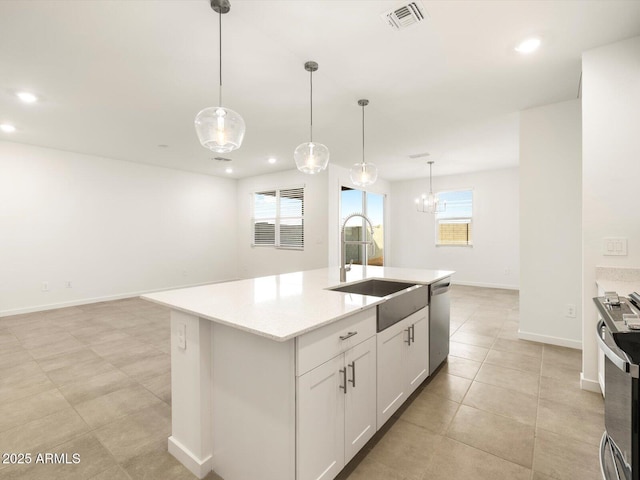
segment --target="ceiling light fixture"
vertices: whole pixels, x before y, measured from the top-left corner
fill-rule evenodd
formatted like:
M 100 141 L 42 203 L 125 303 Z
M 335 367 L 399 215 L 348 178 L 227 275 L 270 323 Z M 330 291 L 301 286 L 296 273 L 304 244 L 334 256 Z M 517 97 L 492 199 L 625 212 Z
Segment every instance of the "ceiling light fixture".
M 273 164 L 275 164 L 277 160 L 277 159 L 273 157 L 271 157 L 268 159 L 268 163 Z
M 225 170 L 226 173 L 229 174 L 233 173 L 233 169 L 231 167 L 227 167 Z
M 373 184 L 377 179 L 377 169 L 375 165 L 370 163 L 365 163 L 365 120 L 364 107 L 368 105 L 369 101 L 366 99 L 358 100 L 358 105 L 362 107 L 362 162 L 354 164 L 350 171 L 350 178 L 355 185 L 362 186 L 367 186 Z
M 30 104 L 35 103 L 38 99 L 35 95 L 29 92 L 22 91 L 15 94 L 22 102 Z
M 6 133 L 12 133 L 16 131 L 16 127 L 14 125 L 8 124 L 0 124 L 0 130 Z
M 518 52 L 522 54 L 528 54 L 533 52 L 539 48 L 541 44 L 541 39 L 536 37 L 532 37 L 524 40 L 517 45 L 514 49 Z
M 294 152 L 294 158 L 297 169 L 306 174 L 314 174 L 326 169 L 329 161 L 329 149 L 324 145 L 313 141 L 313 85 L 312 80 L 313 72 L 318 71 L 318 63 L 311 61 L 307 61 L 304 65 L 305 70 L 310 72 L 310 141 L 299 145 Z
M 228 0 L 210 0 L 211 8 L 219 14 L 219 106 L 205 108 L 198 113 L 195 119 L 196 132 L 201 144 L 206 148 L 219 153 L 227 153 L 237 149 L 241 146 L 246 130 L 245 122 L 239 114 L 234 111 L 222 106 L 222 15 L 230 12 L 230 4 Z
M 424 213 L 430 213 L 432 214 L 444 212 L 446 209 L 446 202 L 440 202 L 437 196 L 433 193 L 432 186 L 432 165 L 435 161 L 428 161 L 429 167 L 429 188 L 430 186 L 429 194 L 424 194 L 419 198 L 415 199 L 416 206 L 418 211 Z

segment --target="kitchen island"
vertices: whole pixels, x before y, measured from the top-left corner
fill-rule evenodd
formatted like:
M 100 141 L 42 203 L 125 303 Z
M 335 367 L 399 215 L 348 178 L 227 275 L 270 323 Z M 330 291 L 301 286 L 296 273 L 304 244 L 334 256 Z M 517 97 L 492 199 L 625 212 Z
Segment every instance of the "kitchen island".
M 389 298 L 328 290 L 340 285 L 338 268 L 326 268 L 175 290 L 146 295 L 141 298 L 171 307 L 172 434 L 169 438 L 169 451 L 200 479 L 213 470 L 225 480 L 264 479 L 332 479 L 428 375 L 428 306 L 381 332 L 376 329 L 376 307 Z M 428 285 L 451 276 L 452 271 L 354 266 L 343 286 L 372 278 Z

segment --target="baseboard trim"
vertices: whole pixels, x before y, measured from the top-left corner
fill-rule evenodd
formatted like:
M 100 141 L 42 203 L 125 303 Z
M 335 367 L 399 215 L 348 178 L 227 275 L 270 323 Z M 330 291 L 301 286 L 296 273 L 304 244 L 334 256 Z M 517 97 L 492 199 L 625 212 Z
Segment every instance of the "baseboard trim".
M 557 337 L 545 335 L 536 334 L 519 330 L 518 332 L 518 336 L 520 339 L 532 341 L 559 346 L 582 350 L 582 342 L 580 341 Z
M 168 437 L 168 452 L 172 455 L 192 473 L 200 479 L 202 479 L 212 471 L 212 455 L 207 456 L 203 461 L 199 459 L 187 448 L 172 436 Z
M 480 282 L 473 282 L 457 281 L 454 276 L 452 280 L 452 284 L 456 285 L 477 287 L 486 288 L 504 289 L 511 290 L 519 290 L 519 286 L 517 285 L 496 284 Z
M 83 305 L 100 302 L 117 300 L 136 297 L 146 294 L 160 292 L 170 290 L 193 287 L 216 283 L 231 281 L 237 279 L 228 279 L 224 280 L 196 283 L 194 284 L 180 285 L 157 289 L 148 290 L 96 297 L 72 300 L 48 304 L 45 304 L 28 307 L 0 311 L 0 317 L 4 317 L 21 314 L 40 312 L 55 309 Z
M 599 382 L 595 380 L 586 379 L 583 372 L 581 372 L 580 377 L 580 383 L 581 389 L 598 393 L 602 393 Z

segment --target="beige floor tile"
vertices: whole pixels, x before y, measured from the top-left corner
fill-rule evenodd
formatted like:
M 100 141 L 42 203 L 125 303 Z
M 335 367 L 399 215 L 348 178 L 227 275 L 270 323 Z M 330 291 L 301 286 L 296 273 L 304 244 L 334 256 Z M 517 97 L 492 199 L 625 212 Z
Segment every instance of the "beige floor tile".
M 602 480 L 599 464 L 599 450 L 597 446 L 577 441 L 567 437 L 553 433 L 543 429 L 537 429 L 536 436 L 534 462 L 533 467 L 535 471 L 558 480 Z
M 511 340 L 502 338 L 498 338 L 492 347 L 495 350 L 518 353 L 518 354 L 531 356 L 541 358 L 543 351 L 543 345 L 539 343 L 522 340 Z
M 494 337 L 477 334 L 458 331 L 451 337 L 451 341 L 465 344 L 478 346 L 486 348 L 490 348 L 493 343 L 496 339 Z
M 126 460 L 122 466 L 132 480 L 145 480 L 149 479 L 160 480 L 194 480 L 193 474 L 188 470 L 170 454 L 168 452 L 166 446 L 166 441 L 158 443 L 157 449 L 151 451 Z
M 467 359 L 479 362 L 483 362 L 488 352 L 487 348 L 471 345 L 450 341 L 450 350 L 449 355 Z
M 424 391 L 459 403 L 464 397 L 471 383 L 471 380 L 447 374 L 441 371 L 425 386 Z
M 74 339 L 68 332 L 60 331 L 59 327 L 53 326 L 49 326 L 45 328 L 31 329 L 27 330 L 26 334 L 22 336 L 19 336 L 21 345 L 26 349 L 30 350 L 47 345 Z
M 0 433 L 0 448 L 6 452 L 37 452 L 39 448 L 47 449 L 68 441 L 81 435 L 89 430 L 88 426 L 72 408 L 68 408 L 47 416 L 10 429 Z
M 382 464 L 409 480 L 421 480 L 426 469 L 434 457 L 436 448 L 443 438 L 411 423 L 399 419 L 390 428 L 370 452 L 367 457 L 374 461 Z
M 84 349 L 73 352 L 59 355 L 38 361 L 40 365 L 47 375 L 56 385 L 61 386 L 78 380 L 85 377 L 92 377 L 98 375 L 116 371 L 115 367 L 106 361 L 89 349 Z
M 433 452 L 433 459 L 427 467 L 423 480 L 530 480 L 531 470 L 493 455 L 445 437 L 437 445 Z
M 580 370 L 582 366 L 582 351 L 580 350 L 550 345 L 544 345 L 544 358 L 557 365 L 562 365 Z
M 136 382 L 125 374 L 118 370 L 116 370 L 89 378 L 86 377 L 75 382 L 69 383 L 59 388 L 60 391 L 69 402 L 73 405 L 90 400 L 94 399 L 117 390 L 135 385 Z
M 47 391 L 55 388 L 55 386 L 43 372 L 39 371 L 25 376 L 21 376 L 13 375 L 9 378 L 0 379 L 0 403 L 9 402 Z
M 485 362 L 491 364 L 539 374 L 541 369 L 541 359 L 539 358 L 525 355 L 521 355 L 517 353 L 492 349 L 488 353 Z
M 449 356 L 441 371 L 448 374 L 458 376 L 469 379 L 474 379 L 482 363 L 460 357 L 453 356 Z
M 37 360 L 78 350 L 85 348 L 84 344 L 83 344 L 70 335 L 69 336 L 34 348 L 28 349 L 32 357 Z
M 605 429 L 604 420 L 602 413 L 574 406 L 543 399 L 541 398 L 539 403 L 537 427 L 587 443 L 598 446 L 603 433 Z
M 5 370 L 11 367 L 16 366 L 33 361 L 33 358 L 28 351 L 19 345 L 11 344 L 9 346 L 5 345 L 0 350 L 0 365 L 2 365 L 2 369 Z M 0 375 L 0 380 L 3 378 Z
M 535 426 L 536 420 L 538 399 L 536 396 L 528 395 L 516 391 L 478 382 L 473 382 L 463 401 L 463 404 L 488 412 L 508 417 L 528 425 Z
M 145 360 L 161 353 L 155 347 L 143 343 L 136 339 L 132 339 L 135 344 L 121 348 L 105 353 L 100 353 L 102 350 L 102 346 L 92 345 L 91 348 L 108 362 L 121 369 L 139 361 Z
M 110 454 L 92 434 L 86 434 L 66 443 L 57 446 L 40 453 L 51 453 L 58 454 L 63 463 L 36 463 L 37 453 L 33 453 L 34 463 L 28 466 L 20 465 L 15 465 L 3 470 L 1 475 L 3 479 L 46 480 L 81 480 L 88 479 L 110 470 L 117 468 L 117 464 Z
M 123 372 L 139 382 L 143 382 L 151 379 L 163 374 L 169 373 L 171 369 L 171 363 L 170 356 L 159 351 L 157 354 L 148 356 L 139 360 L 127 364 L 120 367 Z
M 160 399 L 166 403 L 171 404 L 171 373 L 167 373 L 156 377 L 152 378 L 143 382 L 142 385 L 150 391 Z
M 532 373 L 502 367 L 485 363 L 480 369 L 476 377 L 476 381 L 513 390 L 529 395 L 537 396 L 539 391 L 539 375 Z
M 540 398 L 567 405 L 596 412 L 602 414 L 604 411 L 604 402 L 601 394 L 580 389 L 554 378 L 544 377 L 540 377 Z
M 501 328 L 499 324 L 487 324 L 481 321 L 468 320 L 458 329 L 458 333 L 459 332 L 495 338 L 499 333 Z
M 563 381 L 565 384 L 570 385 L 576 388 L 580 388 L 580 375 L 581 369 L 577 369 L 560 364 L 555 364 L 553 361 L 543 357 L 541 372 L 541 376 L 553 378 Z
M 170 408 L 161 401 L 159 405 L 152 406 L 130 415 L 123 417 L 95 430 L 95 434 L 100 441 L 114 456 L 118 462 L 122 463 L 128 459 L 154 450 L 159 442 L 166 444 L 166 439 L 170 435 L 171 427 Z
M 336 478 L 336 480 L 342 480 L 347 478 L 350 480 L 404 480 L 404 477 L 393 469 L 366 456 L 348 476 L 340 474 Z
M 87 480 L 131 480 L 127 473 L 119 466 L 115 466 L 108 469 L 103 472 L 91 477 Z M 152 478 L 148 480 L 153 480 Z
M 3 351 L 4 348 L 6 348 L 11 344 L 15 345 L 19 345 L 19 342 L 16 336 L 6 329 L 0 327 L 0 351 Z
M 551 477 L 546 475 L 539 472 L 534 471 L 533 474 L 532 480 L 556 480 Z
M 413 400 L 406 410 L 402 413 L 400 418 L 405 421 L 424 428 L 434 433 L 440 434 L 444 434 L 459 407 L 459 403 L 448 400 L 433 394 L 426 390 L 422 390 Z
M 46 416 L 64 409 L 68 409 L 70 405 L 56 388 L 50 390 L 17 400 L 0 404 L 0 432 L 5 431 L 12 428 Z
M 532 467 L 535 432 L 534 426 L 524 424 L 509 418 L 462 405 L 456 414 L 447 432 L 447 436 L 460 442 L 498 456 L 504 459 L 528 468 Z
M 106 394 L 97 398 L 79 403 L 75 405 L 75 409 L 85 421 L 89 425 L 93 428 L 99 427 L 116 419 L 143 409 L 162 403 L 156 396 L 140 385 L 136 385 Z

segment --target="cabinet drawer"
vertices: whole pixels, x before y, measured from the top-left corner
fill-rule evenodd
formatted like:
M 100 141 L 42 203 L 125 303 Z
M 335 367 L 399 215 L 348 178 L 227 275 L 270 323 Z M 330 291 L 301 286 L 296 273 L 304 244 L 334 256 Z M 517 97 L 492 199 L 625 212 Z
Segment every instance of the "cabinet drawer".
M 370 308 L 325 326 L 302 335 L 297 340 L 297 350 L 296 375 L 300 376 L 336 356 L 376 334 L 376 308 Z

